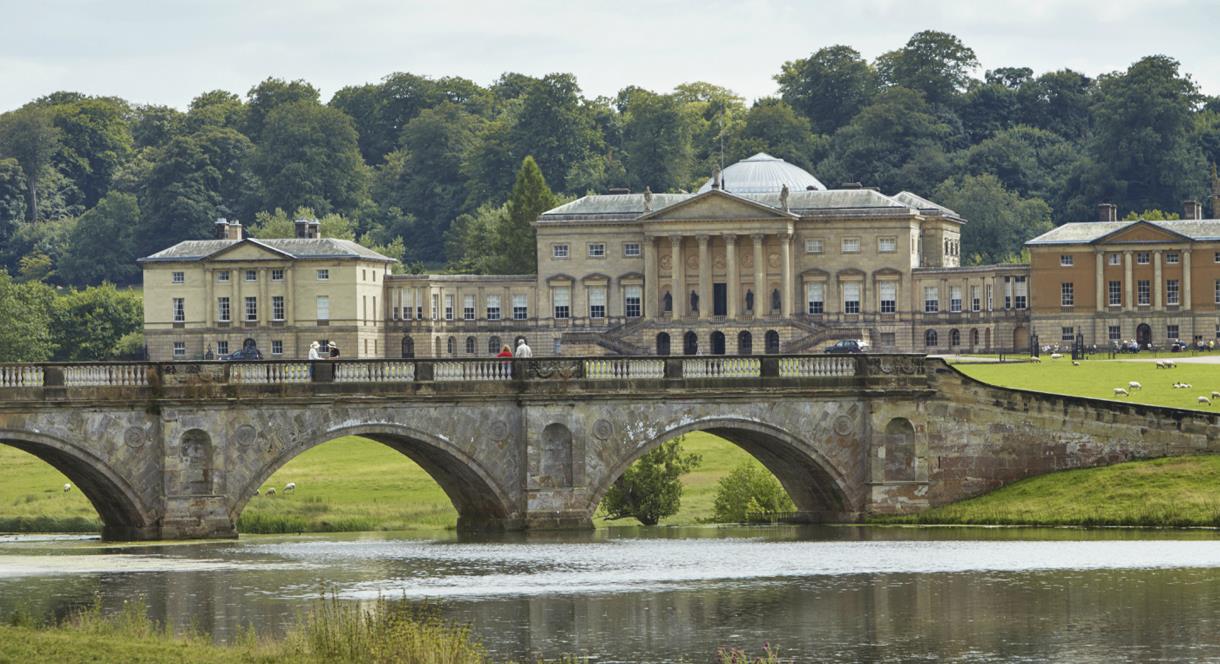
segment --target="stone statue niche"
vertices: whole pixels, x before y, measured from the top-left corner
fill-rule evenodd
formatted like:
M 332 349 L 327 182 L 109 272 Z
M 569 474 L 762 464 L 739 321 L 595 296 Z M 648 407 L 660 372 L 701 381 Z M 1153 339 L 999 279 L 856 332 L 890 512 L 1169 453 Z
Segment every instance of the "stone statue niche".
M 542 459 L 540 465 L 540 469 L 543 476 L 542 481 L 552 487 L 556 488 L 573 486 L 573 437 L 571 431 L 564 425 L 560 423 L 551 423 L 542 430 Z
M 213 493 L 212 480 L 213 476 L 212 467 L 212 443 L 208 434 L 200 429 L 190 429 L 183 434 L 181 441 L 181 463 L 180 485 L 185 495 L 209 495 Z

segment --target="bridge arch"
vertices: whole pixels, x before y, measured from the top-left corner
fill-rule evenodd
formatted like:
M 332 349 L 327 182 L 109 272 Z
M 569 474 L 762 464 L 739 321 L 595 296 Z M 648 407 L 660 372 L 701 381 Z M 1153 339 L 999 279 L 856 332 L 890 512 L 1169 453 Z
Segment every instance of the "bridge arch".
M 344 436 L 360 436 L 386 445 L 417 463 L 440 486 L 459 513 L 458 529 L 512 529 L 520 526 L 521 514 L 510 493 L 481 462 L 444 438 L 409 427 L 392 423 L 365 423 L 330 429 L 283 449 L 272 459 L 257 469 L 242 485 L 229 513 L 234 524 L 256 491 L 278 470 L 295 457 L 314 447 Z
M 624 474 L 630 465 L 665 442 L 686 433 L 701 431 L 713 434 L 742 448 L 772 472 L 792 498 L 799 511 L 809 514 L 812 519 L 851 519 L 864 509 L 849 489 L 852 485 L 834 463 L 807 441 L 779 427 L 745 418 L 731 416 L 706 418 L 670 426 L 661 433 L 637 446 L 602 476 L 594 480 L 587 509 L 590 515 L 594 512 L 614 482 Z
M 158 515 L 148 506 L 139 492 L 124 476 L 115 471 L 107 461 L 78 446 L 53 436 L 22 430 L 0 429 L 0 444 L 20 449 L 51 465 L 64 475 L 86 496 L 97 512 L 103 523 L 102 538 L 110 540 L 154 539 L 160 537 Z

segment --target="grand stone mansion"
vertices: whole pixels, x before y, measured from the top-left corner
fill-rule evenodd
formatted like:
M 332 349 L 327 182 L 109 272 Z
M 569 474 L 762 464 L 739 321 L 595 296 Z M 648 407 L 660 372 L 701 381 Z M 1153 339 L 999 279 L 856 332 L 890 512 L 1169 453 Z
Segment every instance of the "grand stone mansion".
M 350 241 L 319 237 L 317 221 L 298 220 L 295 239 L 244 239 L 240 224 L 218 220 L 216 239 L 184 242 L 140 260 L 144 273 L 145 333 L 151 360 L 192 359 L 234 351 L 251 338 L 268 358 L 301 358 L 314 340 L 338 346 L 346 358 L 486 356 L 524 336 L 538 355 L 815 353 L 837 338 L 862 338 L 881 351 L 960 352 L 1028 349 L 1031 331 L 1047 344 L 1083 335 L 1088 344 L 1138 338 L 1145 343 L 1220 337 L 1220 220 L 1202 220 L 1202 205 L 1188 200 L 1181 222 L 1116 221 L 1113 206 L 1100 206 L 1100 221 L 1061 226 L 1029 242 L 1031 265 L 960 266 L 960 230 L 967 221 L 952 210 L 907 191 L 889 195 L 853 184 L 829 190 L 810 173 L 761 152 L 712 176 L 697 193 L 615 193 L 586 196 L 543 213 L 536 222 L 538 269 L 535 275 L 392 275 L 392 260 Z

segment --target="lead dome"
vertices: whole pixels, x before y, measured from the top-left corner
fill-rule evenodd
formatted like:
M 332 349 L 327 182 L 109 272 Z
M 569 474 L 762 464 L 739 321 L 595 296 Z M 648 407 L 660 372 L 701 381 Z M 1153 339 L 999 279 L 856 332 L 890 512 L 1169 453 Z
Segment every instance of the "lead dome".
M 786 183 L 790 191 L 817 190 L 827 190 L 823 184 L 807 171 L 782 159 L 760 152 L 746 159 L 735 163 L 725 168 L 721 175 L 723 186 L 726 191 L 738 194 L 778 193 Z M 712 181 L 710 177 L 699 189 L 700 193 L 708 191 L 712 188 Z

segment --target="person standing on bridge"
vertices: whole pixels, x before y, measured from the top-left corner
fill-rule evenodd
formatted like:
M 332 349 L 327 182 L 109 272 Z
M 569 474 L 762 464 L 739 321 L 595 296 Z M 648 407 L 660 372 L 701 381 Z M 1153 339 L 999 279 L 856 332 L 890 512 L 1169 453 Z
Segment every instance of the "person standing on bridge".
M 503 344 L 501 348 L 496 357 L 501 358 L 511 358 L 515 356 L 511 348 L 507 344 Z
M 515 358 L 532 358 L 532 350 L 523 336 L 518 341 L 515 353 Z
M 317 360 L 321 359 L 319 352 L 320 344 L 316 341 L 311 343 L 308 355 L 308 360 Z

